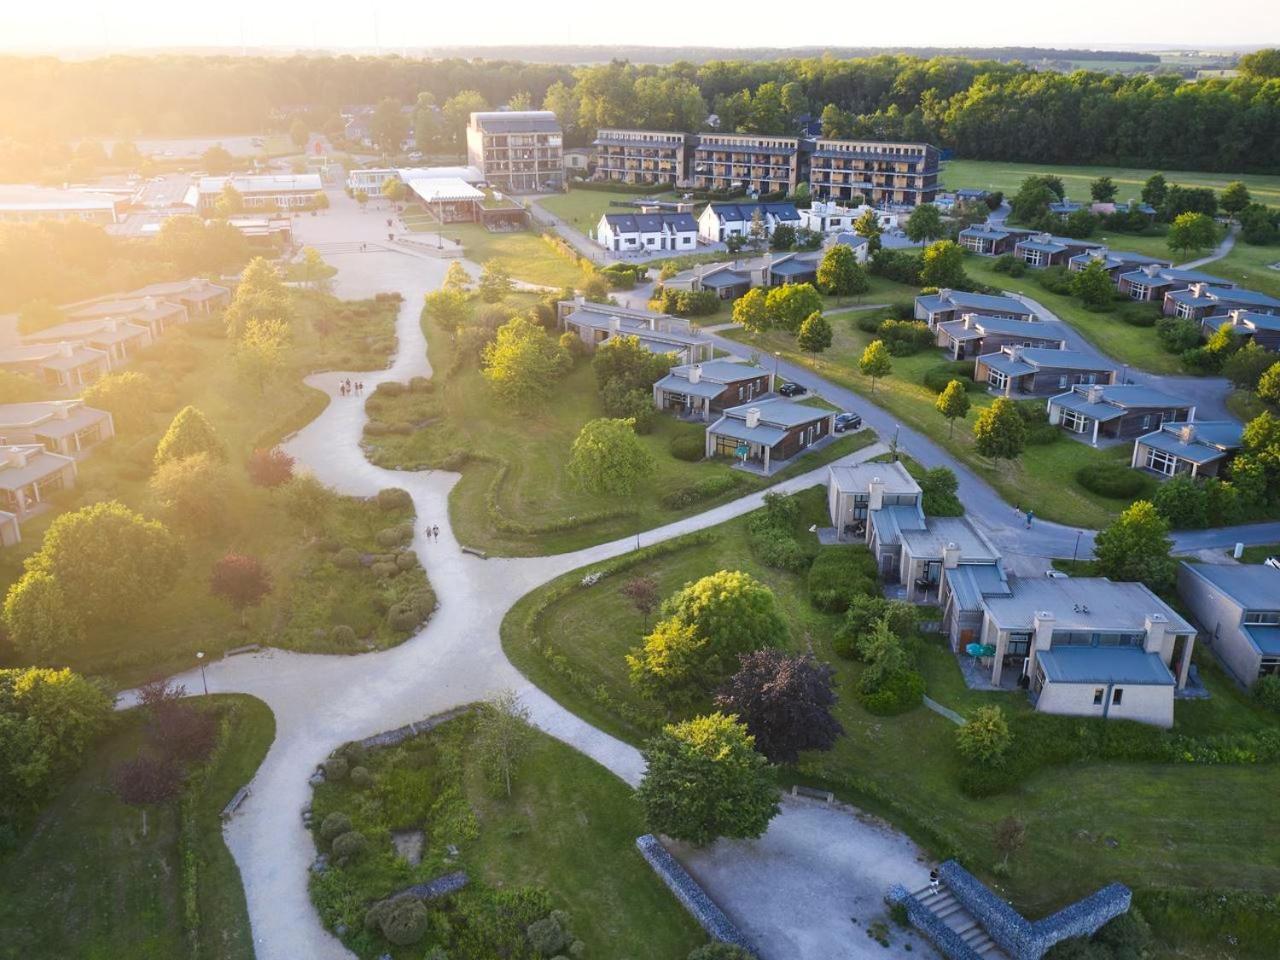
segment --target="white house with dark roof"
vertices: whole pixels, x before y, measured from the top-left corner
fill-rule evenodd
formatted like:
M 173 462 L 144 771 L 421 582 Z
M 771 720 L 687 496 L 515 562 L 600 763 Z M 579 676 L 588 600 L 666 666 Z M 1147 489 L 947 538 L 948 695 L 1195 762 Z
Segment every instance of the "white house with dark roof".
M 834 413 L 829 410 L 780 398 L 764 397 L 754 402 L 726 408 L 720 418 L 706 429 L 706 456 L 728 456 L 745 464 L 752 464 L 767 474 L 779 463 L 790 459 L 816 443 L 832 436 Z
M 604 249 L 616 252 L 692 251 L 697 247 L 698 223 L 689 212 L 659 213 L 606 213 L 602 215 L 596 229 L 596 240 Z
M 1228 461 L 1241 446 L 1243 429 L 1239 423 L 1230 420 L 1163 423 L 1158 429 L 1135 439 L 1131 464 L 1134 468 L 1147 470 L 1165 478 L 1185 474 L 1194 478 L 1217 476 L 1223 464 Z
M 105 411 L 85 406 L 82 400 L 40 401 L 0 405 L 0 446 L 39 444 L 50 452 L 78 459 L 98 444 L 114 436 L 114 426 L 111 414 Z
M 1207 642 L 1238 682 L 1249 687 L 1263 676 L 1280 674 L 1280 570 L 1264 564 L 1216 564 L 1183 562 L 1177 570 L 1177 585 L 1179 597 L 1207 634 Z
M 775 227 L 784 224 L 798 229 L 802 224 L 799 212 L 792 202 L 732 203 L 711 202 L 698 217 L 698 235 L 709 243 L 723 243 L 731 236 L 748 237 L 757 213 L 767 236 L 772 236 Z
M 1059 393 L 1079 384 L 1113 384 L 1117 376 L 1117 369 L 1092 355 L 1064 349 L 1026 347 L 1015 344 L 1005 344 L 996 352 L 980 355 L 975 360 L 974 381 L 988 384 L 988 389 L 1007 397 L 1022 396 L 1046 396 Z
M 706 421 L 710 419 L 712 413 L 719 413 L 731 406 L 747 403 L 772 392 L 774 383 L 773 373 L 757 366 L 728 359 L 711 359 L 703 362 L 673 366 L 666 376 L 653 384 L 654 405 L 658 410 L 674 412 Z
M 711 339 L 695 330 L 687 320 L 668 315 L 592 302 L 580 297 L 570 301 L 559 301 L 557 311 L 562 328 L 575 334 L 592 349 L 601 343 L 618 336 L 635 336 L 643 347 L 656 354 L 673 354 L 676 363 L 697 363 L 711 359 L 714 349 Z
M 1047 401 L 1048 421 L 1070 433 L 1089 436 L 1092 444 L 1096 446 L 1099 439 L 1123 439 L 1149 433 L 1166 423 L 1178 423 L 1194 421 L 1195 405 L 1191 402 L 1144 386 L 1095 384 L 1076 386 L 1069 391 L 1052 397 Z
M 1035 321 L 1037 317 L 1034 310 L 1019 300 L 1012 297 L 974 293 L 941 288 L 934 294 L 923 294 L 915 298 L 914 307 L 915 320 L 926 322 L 933 328 L 938 324 L 959 319 L 967 314 L 1024 321 Z

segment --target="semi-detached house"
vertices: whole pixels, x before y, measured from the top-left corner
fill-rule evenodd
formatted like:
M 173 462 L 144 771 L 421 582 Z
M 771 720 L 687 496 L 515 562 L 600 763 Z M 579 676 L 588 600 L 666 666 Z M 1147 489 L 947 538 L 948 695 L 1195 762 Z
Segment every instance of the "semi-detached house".
M 726 359 L 715 359 L 699 363 L 678 365 L 672 368 L 667 375 L 653 384 L 654 405 L 658 410 L 674 412 L 680 415 L 709 420 L 712 413 L 720 413 L 729 407 L 751 402 L 759 397 L 772 392 L 774 384 L 773 373 L 757 366 Z
M 1183 562 L 1177 570 L 1178 595 L 1208 636 L 1207 643 L 1240 684 L 1251 686 L 1261 677 L 1280 674 L 1280 570 L 1264 564 L 1220 564 Z
M 689 212 L 661 213 L 607 213 L 602 215 L 596 230 L 596 241 L 607 250 L 618 252 L 692 251 L 696 248 L 699 228 L 698 223 Z

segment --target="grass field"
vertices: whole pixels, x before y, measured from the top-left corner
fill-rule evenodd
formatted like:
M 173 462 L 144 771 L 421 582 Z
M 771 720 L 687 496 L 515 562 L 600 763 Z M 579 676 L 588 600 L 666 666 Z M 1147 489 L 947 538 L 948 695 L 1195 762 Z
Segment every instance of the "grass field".
M 1110 176 L 1119 188 L 1118 199 L 1122 201 L 1138 197 L 1145 180 L 1157 170 L 1132 168 L 1046 165 L 964 160 L 945 161 L 940 179 L 948 190 L 963 188 L 980 188 L 1003 191 L 1008 197 L 1014 194 L 1025 177 L 1040 174 L 1055 174 L 1062 177 L 1068 197 L 1082 201 L 1089 199 L 1089 183 L 1101 176 Z M 1256 201 L 1273 206 L 1280 206 L 1280 175 L 1213 173 L 1163 170 L 1168 183 L 1191 187 L 1211 187 L 1217 192 L 1234 180 L 1244 181 Z
M 625 957 L 634 960 L 678 960 L 704 939 L 700 930 L 639 855 L 633 843 L 645 830 L 630 787 L 589 758 L 540 731 L 532 733 L 532 748 L 513 773 L 513 796 L 494 790 L 475 761 L 473 717 L 461 717 L 395 748 L 371 752 L 364 762 L 376 778 L 373 789 L 361 793 L 346 783 L 325 783 L 316 788 L 313 806 L 318 824 L 329 811 L 344 811 L 372 845 L 356 868 L 338 867 L 313 885 L 313 897 L 327 923 L 341 916 L 357 932 L 345 939 L 358 955 L 369 960 L 387 950 L 386 940 L 358 929 L 366 903 L 414 883 L 464 868 L 473 881 L 454 901 L 479 900 L 479 888 L 541 887 L 550 895 L 552 908 L 569 911 L 573 935 L 585 942 L 587 957 Z M 391 852 L 390 828 L 426 827 L 426 843 L 421 864 L 413 868 Z M 390 951 L 395 960 L 420 960 L 433 937 L 423 943 Z M 393 798 L 408 797 L 423 816 L 420 822 L 412 811 L 391 813 Z M 445 859 L 449 842 L 461 850 L 457 862 Z M 474 831 L 455 830 L 474 815 Z
M 542 239 L 539 233 L 531 231 L 492 233 L 477 224 L 449 224 L 443 230 L 444 236 L 462 241 L 468 259 L 481 264 L 491 259 L 499 259 L 514 279 L 529 283 L 558 288 L 581 288 L 588 276 L 580 265 L 571 261 Z M 437 232 L 434 223 L 426 220 L 409 223 L 410 229 L 432 233 Z
M 625 715 L 662 719 L 651 704 L 637 698 L 627 681 L 622 656 L 643 638 L 645 623 L 618 591 L 631 575 L 653 575 L 665 596 L 687 582 L 720 569 L 741 569 L 772 587 L 790 629 L 789 647 L 810 650 L 837 668 L 838 715 L 847 733 L 831 753 L 806 755 L 797 769 L 782 772 L 783 786 L 798 780 L 828 787 L 867 810 L 886 816 L 927 846 L 964 850 L 967 864 L 991 879 L 993 825 L 1003 816 L 1016 815 L 1027 823 L 1027 847 L 1014 857 L 1011 874 L 996 888 L 1034 918 L 1116 879 L 1138 888 L 1165 885 L 1280 892 L 1280 842 L 1267 827 L 1273 815 L 1271 798 L 1280 786 L 1280 766 L 1225 766 L 1096 764 L 1041 771 L 1015 793 L 975 800 L 959 792 L 951 722 L 923 707 L 889 718 L 866 714 L 853 696 L 860 665 L 835 658 L 830 642 L 838 618 L 816 612 L 807 601 L 803 577 L 764 567 L 753 556 L 742 517 L 711 530 L 712 538 L 687 538 L 674 551 L 646 559 L 589 587 L 578 586 L 583 570 L 569 574 L 522 599 L 503 622 L 504 649 L 525 674 L 564 705 L 624 739 L 637 743 L 647 731 Z M 1236 694 L 1209 662 L 1200 663 L 1213 700 L 1178 702 L 1176 731 L 1190 734 L 1274 726 L 1276 722 Z M 1030 709 L 1020 694 L 980 694 L 966 689 L 954 659 L 938 640 L 925 640 L 919 657 L 929 696 L 964 713 L 981 704 L 999 703 L 1012 712 Z M 822 489 L 802 493 L 806 505 L 801 527 L 826 520 Z M 1236 952 L 1238 958 L 1270 956 L 1265 944 L 1259 953 Z M 563 659 L 558 671 L 539 646 Z M 1219 957 L 1227 954 L 1191 951 L 1185 957 Z M 1230 805 L 1231 818 L 1221 817 L 1222 805 Z
M 931 348 L 913 356 L 892 358 L 893 372 L 875 383 L 874 402 L 901 418 L 902 422 L 926 434 L 990 482 L 1010 504 L 1018 504 L 1044 519 L 1086 527 L 1102 527 L 1129 502 L 1100 497 L 1082 488 L 1074 480 L 1075 471 L 1088 464 L 1108 461 L 1127 462 L 1129 452 L 1123 447 L 1098 450 L 1063 436 L 1051 444 L 1028 447 L 1016 462 L 1001 462 L 997 470 L 973 449 L 972 425 L 979 411 L 995 399 L 984 391 L 970 391 L 972 409 L 965 420 L 957 421 L 953 437 L 949 435 L 948 423 L 935 409 L 936 394 L 921 382 L 924 373 L 945 361 L 941 353 Z M 815 361 L 796 347 L 794 336 L 777 330 L 754 338 L 743 330 L 726 331 L 725 336 L 756 347 L 765 355 L 777 349 L 791 362 L 806 365 L 831 381 L 871 398 L 871 382 L 857 370 L 859 356 L 874 336 L 856 328 L 857 313 L 833 319 L 833 346 Z
M 193 839 L 197 878 L 194 891 L 199 925 L 195 932 L 184 929 L 182 862 L 180 851 L 181 818 L 177 801 L 144 809 L 122 805 L 111 792 L 111 770 L 134 755 L 143 739 L 144 716 L 137 709 L 121 716 L 115 729 L 91 751 L 87 763 L 47 809 L 15 853 L 0 862 L 0 931 L 0 958 L 7 960 L 106 960 L 122 956 L 138 960 L 253 960 L 254 951 L 239 871 L 222 839 L 220 812 L 236 791 L 252 777 L 275 737 L 275 720 L 263 702 L 243 696 L 215 696 L 208 705 L 223 712 L 234 709 L 226 742 L 194 802 Z
M 1280 246 L 1255 246 L 1245 243 L 1238 238 L 1235 245 L 1225 258 L 1207 265 L 1203 269 L 1212 274 L 1237 283 L 1243 287 L 1280 298 L 1280 271 L 1270 265 L 1280 262 Z
M 366 435 L 365 444 L 375 464 L 412 468 L 439 464 L 455 451 L 500 459 L 510 465 L 497 497 L 505 515 L 541 527 L 537 533 L 514 533 L 497 527 L 486 499 L 498 465 L 476 459 L 465 466 L 463 478 L 450 494 L 452 526 L 461 543 L 503 555 L 534 555 L 560 552 L 633 534 L 744 495 L 773 482 L 733 469 L 726 461 L 686 462 L 670 453 L 671 439 L 681 435 L 703 436 L 704 427 L 659 415 L 652 433 L 639 438 L 656 463 L 656 473 L 621 503 L 616 497 L 586 493 L 574 485 L 566 469 L 570 447 L 584 423 L 604 415 L 589 360 L 583 358 L 559 384 L 554 396 L 537 410 L 516 416 L 498 401 L 476 367 L 469 364 L 438 386 L 433 394 L 409 393 L 393 399 L 370 398 L 371 417 L 382 423 L 408 423 L 414 428 L 406 435 Z M 733 485 L 684 509 L 665 509 L 658 500 L 665 491 L 719 478 Z M 872 442 L 869 432 L 843 438 L 796 461 L 791 471 L 805 471 Z M 448 370 L 453 347 L 445 333 L 425 323 L 431 357 L 438 371 Z M 571 518 L 596 515 L 608 513 L 594 522 L 574 523 Z
M 677 196 L 674 192 L 655 186 L 653 195 L 611 191 L 570 188 L 568 192 L 544 197 L 536 202 L 549 213 L 584 233 L 595 229 L 602 215 L 607 212 L 628 212 L 634 209 L 628 204 L 641 198 L 648 199 L 675 200 Z M 613 206 L 621 202 L 624 206 Z

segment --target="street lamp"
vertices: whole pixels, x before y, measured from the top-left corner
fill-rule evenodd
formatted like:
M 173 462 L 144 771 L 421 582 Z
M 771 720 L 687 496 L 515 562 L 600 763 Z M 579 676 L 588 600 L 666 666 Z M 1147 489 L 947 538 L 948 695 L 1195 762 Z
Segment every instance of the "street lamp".
M 778 377 L 779 369 L 780 351 L 774 351 L 775 361 L 775 368 L 774 372 L 775 388 L 776 390 L 776 381 Z
M 208 696 L 209 691 L 208 690 L 206 673 L 205 672 L 204 655 L 203 651 L 198 651 L 196 654 L 200 669 L 202 678 L 203 691 L 205 696 Z
M 1076 566 L 1078 554 L 1078 548 L 1083 533 L 1082 529 L 1077 531 L 1077 535 L 1073 549 L 1072 566 L 1072 574 L 1076 573 Z

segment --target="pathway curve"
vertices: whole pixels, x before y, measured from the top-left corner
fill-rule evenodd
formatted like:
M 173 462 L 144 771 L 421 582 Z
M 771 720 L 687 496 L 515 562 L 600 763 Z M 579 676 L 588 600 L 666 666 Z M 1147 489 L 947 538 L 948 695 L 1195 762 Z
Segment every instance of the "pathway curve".
M 1227 233 L 1210 255 L 1178 265 L 1181 269 L 1194 270 L 1226 257 L 1234 247 L 1239 230 L 1238 225 L 1232 224 Z

